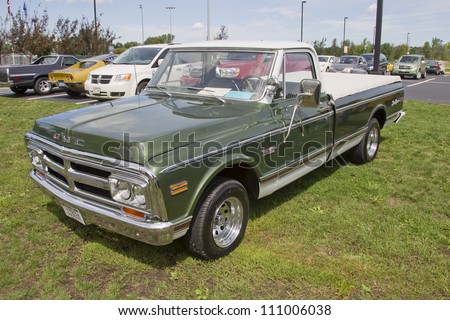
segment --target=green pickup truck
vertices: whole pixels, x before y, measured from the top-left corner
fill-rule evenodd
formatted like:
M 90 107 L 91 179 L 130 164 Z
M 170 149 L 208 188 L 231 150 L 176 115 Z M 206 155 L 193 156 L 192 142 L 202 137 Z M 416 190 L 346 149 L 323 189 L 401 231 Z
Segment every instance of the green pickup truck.
M 399 121 L 404 114 L 402 110 L 404 91 L 400 78 L 366 75 L 321 73 L 316 53 L 312 46 L 297 42 L 246 42 L 212 41 L 172 46 L 147 88 L 138 96 L 90 106 L 36 120 L 34 127 L 24 136 L 33 168 L 30 177 L 52 195 L 67 215 L 85 225 L 92 224 L 152 245 L 166 245 L 178 238 L 183 238 L 190 253 L 205 259 L 216 259 L 234 250 L 243 239 L 249 217 L 249 198 L 258 199 L 268 195 L 346 152 L 357 163 L 366 163 L 375 159 L 380 143 L 380 130 L 387 125 Z

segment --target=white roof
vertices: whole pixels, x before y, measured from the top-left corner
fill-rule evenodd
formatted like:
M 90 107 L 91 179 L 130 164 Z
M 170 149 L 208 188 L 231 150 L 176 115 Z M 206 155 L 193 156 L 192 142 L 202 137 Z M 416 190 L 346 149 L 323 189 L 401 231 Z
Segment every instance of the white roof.
M 300 49 L 304 48 L 313 49 L 313 48 L 310 44 L 301 42 L 293 41 L 251 41 L 240 41 L 218 40 L 209 41 L 188 43 L 175 45 L 170 49 L 179 49 L 196 48 L 203 49 L 208 48 L 241 49 L 258 49 L 265 50 L 296 49 Z

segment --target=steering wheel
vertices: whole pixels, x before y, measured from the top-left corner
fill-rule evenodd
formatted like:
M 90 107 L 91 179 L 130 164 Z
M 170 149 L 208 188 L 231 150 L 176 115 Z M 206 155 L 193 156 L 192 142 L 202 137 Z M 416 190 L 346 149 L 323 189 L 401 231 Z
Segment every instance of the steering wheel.
M 260 85 L 263 80 L 259 77 L 254 76 L 250 76 L 243 79 L 243 91 L 252 92 L 256 92 L 256 90 Z

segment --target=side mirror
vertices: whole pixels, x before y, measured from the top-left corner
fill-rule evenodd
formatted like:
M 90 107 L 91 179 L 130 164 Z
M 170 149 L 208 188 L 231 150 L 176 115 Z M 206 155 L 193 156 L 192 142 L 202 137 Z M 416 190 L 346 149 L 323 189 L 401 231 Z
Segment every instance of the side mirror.
M 318 107 L 320 103 L 321 86 L 321 82 L 316 79 L 303 79 L 300 84 L 300 92 L 297 97 L 298 104 L 305 107 Z
M 162 63 L 164 59 L 158 59 L 157 61 L 157 65 L 154 67 L 159 67 Z
M 282 89 L 282 86 L 279 80 L 275 77 L 270 77 L 266 82 L 267 90 L 269 91 L 269 95 L 275 98 L 275 99 L 280 97 L 280 93 Z

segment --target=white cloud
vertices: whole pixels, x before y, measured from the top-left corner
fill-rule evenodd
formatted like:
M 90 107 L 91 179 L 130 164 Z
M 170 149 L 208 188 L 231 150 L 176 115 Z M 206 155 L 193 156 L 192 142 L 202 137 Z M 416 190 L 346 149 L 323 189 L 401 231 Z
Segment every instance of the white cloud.
M 367 8 L 367 12 L 370 14 L 375 14 L 377 10 L 377 5 L 378 4 L 374 3 L 372 4 Z
M 199 22 L 196 22 L 192 27 L 193 30 L 200 30 L 205 28 L 204 24 Z

